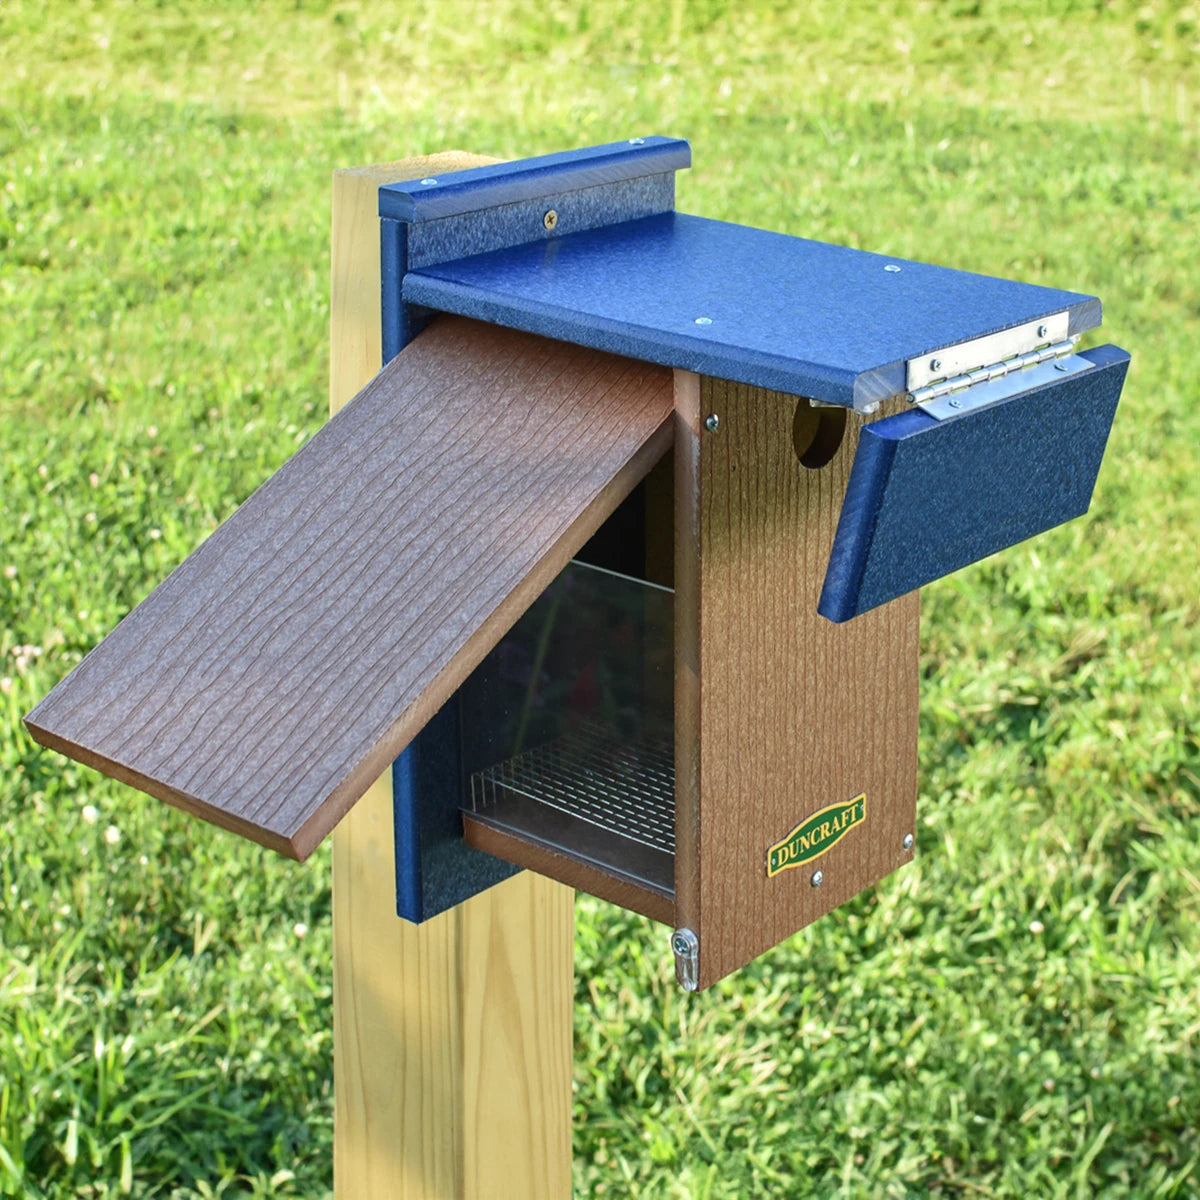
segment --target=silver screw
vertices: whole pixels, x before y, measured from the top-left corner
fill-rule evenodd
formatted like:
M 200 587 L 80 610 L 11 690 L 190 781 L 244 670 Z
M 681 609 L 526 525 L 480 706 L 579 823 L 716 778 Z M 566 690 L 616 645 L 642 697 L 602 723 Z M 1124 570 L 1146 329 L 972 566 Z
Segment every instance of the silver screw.
M 893 264 L 889 264 L 884 267 L 884 270 L 889 273 L 900 273 L 902 268 L 900 266 Z
M 935 357 L 936 358 L 931 359 L 930 368 L 935 371 L 940 370 L 942 366 L 942 363 L 940 359 Z
M 823 883 L 823 872 L 820 870 L 816 870 L 811 877 L 811 886 L 818 889 Z
M 672 935 L 671 945 L 674 953 L 681 956 L 686 956 L 690 950 L 690 946 L 687 937 L 678 932 Z
M 1045 325 L 1039 325 L 1036 332 L 1039 338 L 1044 338 L 1048 336 L 1048 327 Z
M 432 186 L 437 185 L 438 181 L 436 178 L 425 178 L 419 181 L 422 186 Z
M 714 413 L 707 415 L 704 424 L 706 430 L 711 433 L 717 432 L 719 428 L 719 416 Z
M 956 409 L 961 409 L 963 405 L 963 401 L 956 399 L 951 399 L 948 401 L 949 407 Z
M 699 326 L 708 326 L 713 323 L 712 318 L 705 316 L 696 317 L 694 323 Z
M 641 145 L 645 143 L 645 139 L 640 137 L 637 137 L 629 139 L 629 144 L 634 145 Z
M 1068 364 L 1064 362 L 1057 362 L 1053 365 L 1056 371 L 1065 372 L 1069 370 Z
M 905 851 L 912 851 L 914 844 L 914 836 L 910 833 L 906 833 L 903 838 L 903 847 Z
M 554 230 L 558 223 L 558 215 L 556 210 L 551 209 L 546 212 L 543 217 L 543 224 L 545 229 L 549 231 Z

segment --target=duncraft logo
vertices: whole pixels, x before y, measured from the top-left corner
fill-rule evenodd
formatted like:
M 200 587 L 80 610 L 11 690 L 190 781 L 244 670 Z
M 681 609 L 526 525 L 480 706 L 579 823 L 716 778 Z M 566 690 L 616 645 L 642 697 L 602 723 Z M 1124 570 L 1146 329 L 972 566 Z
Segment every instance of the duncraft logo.
M 808 817 L 784 838 L 770 847 L 767 853 L 767 876 L 773 877 L 785 870 L 800 866 L 821 856 L 833 847 L 852 829 L 865 820 L 865 792 L 851 800 L 826 807 Z

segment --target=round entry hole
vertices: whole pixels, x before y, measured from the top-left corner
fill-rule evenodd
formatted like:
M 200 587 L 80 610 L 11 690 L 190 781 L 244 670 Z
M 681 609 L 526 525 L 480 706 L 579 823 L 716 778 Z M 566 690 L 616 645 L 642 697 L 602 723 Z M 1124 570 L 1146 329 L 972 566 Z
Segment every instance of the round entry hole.
M 796 454 L 803 467 L 814 470 L 825 467 L 837 453 L 845 434 L 847 419 L 847 410 L 842 407 L 813 407 L 807 399 L 801 399 L 797 405 L 793 425 L 793 443 Z

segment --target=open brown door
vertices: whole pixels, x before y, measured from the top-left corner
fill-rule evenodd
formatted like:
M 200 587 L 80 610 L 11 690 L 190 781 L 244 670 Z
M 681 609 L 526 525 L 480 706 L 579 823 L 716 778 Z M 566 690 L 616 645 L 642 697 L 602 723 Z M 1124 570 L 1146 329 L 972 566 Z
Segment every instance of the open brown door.
M 187 810 L 298 859 L 308 855 L 671 444 L 672 384 L 667 369 L 455 317 L 443 317 L 404 350 L 80 663 L 27 717 L 27 726 L 38 741 Z

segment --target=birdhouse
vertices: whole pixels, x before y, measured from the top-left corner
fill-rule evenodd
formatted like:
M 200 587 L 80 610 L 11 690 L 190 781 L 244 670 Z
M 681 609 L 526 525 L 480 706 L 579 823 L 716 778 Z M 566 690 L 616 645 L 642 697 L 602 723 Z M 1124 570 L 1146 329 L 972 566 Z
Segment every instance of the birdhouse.
M 36 740 L 162 799 L 297 859 L 307 856 L 383 770 L 393 770 L 398 914 L 421 922 L 526 867 L 669 925 L 680 984 L 706 987 L 912 859 L 916 808 L 919 586 L 1086 512 L 1129 361 L 1119 348 L 1075 346 L 1101 319 L 1098 299 L 676 213 L 674 173 L 691 162 L 686 141 L 649 137 L 387 185 L 378 189 L 384 359 L 380 373 L 83 660 L 26 718 Z

